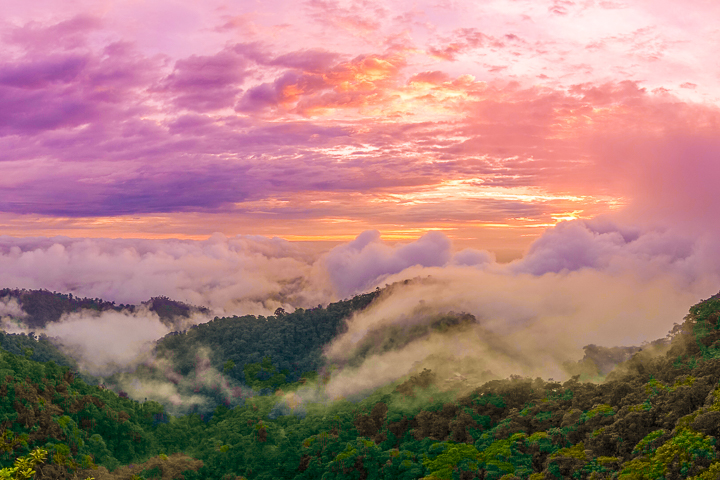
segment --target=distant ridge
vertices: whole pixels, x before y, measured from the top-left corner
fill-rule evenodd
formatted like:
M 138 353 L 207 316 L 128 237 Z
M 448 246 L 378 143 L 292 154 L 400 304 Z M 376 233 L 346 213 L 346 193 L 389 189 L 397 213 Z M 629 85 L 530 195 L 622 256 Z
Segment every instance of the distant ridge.
M 169 326 L 174 326 L 174 319 L 189 318 L 193 313 L 210 314 L 208 308 L 191 305 L 162 296 L 153 297 L 139 305 L 125 304 L 118 304 L 98 298 L 77 297 L 70 293 L 51 292 L 47 290 L 19 289 L 2 288 L 0 292 L 0 301 L 16 300 L 25 314 L 24 316 L 5 315 L 14 319 L 18 319 L 30 329 L 37 329 L 44 328 L 47 324 L 59 321 L 64 314 L 80 312 L 86 310 L 98 312 L 111 311 L 119 312 L 124 311 L 132 313 L 141 308 L 145 308 L 157 314 L 162 322 Z

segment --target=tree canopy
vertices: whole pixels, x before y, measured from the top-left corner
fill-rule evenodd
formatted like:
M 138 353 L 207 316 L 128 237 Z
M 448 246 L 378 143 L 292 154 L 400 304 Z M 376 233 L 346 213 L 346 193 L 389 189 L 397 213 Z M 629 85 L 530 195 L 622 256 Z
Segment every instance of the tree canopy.
M 248 397 L 244 403 L 228 407 L 221 404 L 210 414 L 169 415 L 163 405 L 152 401 L 137 402 L 81 380 L 68 366 L 31 360 L 32 356 L 0 350 L 0 417 L 0 476 L 19 478 L 19 472 L 33 470 L 35 478 L 62 478 L 307 479 L 572 479 L 717 479 L 720 467 L 720 296 L 695 305 L 664 345 L 635 351 L 600 383 L 582 382 L 579 375 L 562 382 L 516 377 L 488 381 L 462 397 L 439 387 L 433 372 L 428 369 L 377 390 L 359 401 L 315 402 L 310 396 L 312 374 L 305 385 L 285 379 L 298 369 L 282 373 L 280 362 L 304 358 L 290 350 L 277 349 L 279 361 L 259 348 L 233 357 L 230 345 L 220 352 L 217 366 L 242 378 L 268 394 Z M 165 354 L 173 350 L 172 338 L 182 345 L 192 338 L 212 341 L 217 333 L 234 325 L 251 326 L 280 340 L 290 326 L 316 333 L 315 345 L 321 345 L 326 330 L 343 328 L 328 311 L 367 307 L 373 296 L 329 308 L 285 314 L 279 317 L 217 319 L 210 325 L 164 339 Z M 610 355 L 627 356 L 623 350 L 605 352 L 592 348 L 583 361 L 606 364 Z M 30 348 L 41 341 L 28 336 L 23 340 Z

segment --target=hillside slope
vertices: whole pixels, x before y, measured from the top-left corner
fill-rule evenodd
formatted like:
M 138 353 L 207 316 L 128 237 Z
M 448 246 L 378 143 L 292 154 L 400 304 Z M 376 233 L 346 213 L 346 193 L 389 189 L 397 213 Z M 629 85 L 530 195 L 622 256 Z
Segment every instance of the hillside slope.
M 488 382 L 460 398 L 437 387 L 433 373 L 427 370 L 396 384 L 384 386 L 360 402 L 313 403 L 311 394 L 323 384 L 296 385 L 271 395 L 249 397 L 233 408 L 217 407 L 209 420 L 196 415 L 168 416 L 157 402 L 135 402 L 86 384 L 52 363 L 41 364 L 6 352 L 0 352 L 0 374 L 5 379 L 0 397 L 0 427 L 7 429 L 0 466 L 9 467 L 15 457 L 27 455 L 36 447 L 52 452 L 37 468 L 37 478 L 118 478 L 251 479 L 498 479 L 720 479 L 720 314 L 720 297 L 716 296 L 694 306 L 669 341 L 641 350 L 614 369 L 603 383 L 583 383 L 577 376 L 563 383 L 516 377 Z

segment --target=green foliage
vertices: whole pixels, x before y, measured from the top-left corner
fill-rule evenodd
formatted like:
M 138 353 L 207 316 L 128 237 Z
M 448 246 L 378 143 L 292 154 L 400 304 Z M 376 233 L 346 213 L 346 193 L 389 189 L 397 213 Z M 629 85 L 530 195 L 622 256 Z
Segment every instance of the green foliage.
M 28 454 L 28 455 L 16 458 L 13 466 L 0 469 L 0 479 L 25 480 L 34 478 L 36 473 L 34 469 L 36 465 L 43 462 L 47 456 L 47 450 L 37 448 Z
M 431 455 L 439 451 L 442 452 L 433 459 L 427 458 L 423 463 L 430 473 L 426 478 L 428 480 L 452 480 L 454 471 L 474 471 L 478 469 L 478 460 L 480 457 L 480 453 L 474 445 L 441 443 L 433 445 L 430 450 Z
M 428 335 L 431 333 L 442 334 L 461 331 L 478 322 L 472 314 L 449 312 L 445 314 L 437 314 L 422 311 L 414 313 L 415 320 L 411 322 L 401 322 L 394 324 L 375 327 L 366 332 L 361 341 L 348 354 L 348 363 L 353 366 L 358 365 L 368 356 L 380 354 L 393 350 L 399 350 L 410 343 Z
M 261 362 L 245 365 L 243 369 L 245 376 L 246 383 L 255 390 L 261 390 L 269 388 L 275 390 L 286 383 L 286 375 L 278 372 L 270 357 L 266 355 Z
M 701 358 L 705 360 L 720 358 L 720 297 L 716 296 L 711 298 L 692 307 L 687 319 L 690 323 L 697 347 L 700 350 Z
M 673 466 L 677 470 L 674 474 L 686 478 L 693 470 L 697 461 L 701 459 L 716 459 L 715 439 L 689 429 L 685 428 L 677 432 L 668 440 L 648 455 L 642 456 L 631 460 L 622 471 L 619 478 L 623 479 L 646 478 L 655 479 L 664 478 Z M 660 436 L 665 432 L 659 431 L 645 437 L 643 446 L 639 444 L 638 451 L 643 452 L 649 450 L 645 447 L 655 438 Z
M 585 413 L 581 417 L 583 421 L 587 421 L 591 419 L 597 415 L 611 416 L 615 414 L 615 411 L 612 406 L 606 404 L 602 404 L 592 409 Z
M 7 431 L 0 439 L 0 468 L 10 471 L 20 457 L 26 459 L 19 472 L 34 470 L 35 478 L 95 478 L 276 479 L 488 479 L 667 479 L 671 478 L 716 479 L 720 473 L 716 440 L 720 433 L 720 361 L 704 356 L 692 329 L 673 338 L 669 355 L 651 355 L 640 352 L 600 384 L 584 383 L 577 376 L 562 384 L 516 377 L 488 382 L 459 398 L 438 388 L 436 375 L 428 370 L 368 394 L 363 400 L 316 401 L 321 387 L 313 382 L 294 392 L 290 390 L 304 372 L 321 370 L 320 347 L 342 328 L 341 317 L 371 301 L 366 297 L 322 308 L 283 313 L 267 318 L 218 319 L 207 326 L 164 338 L 159 355 L 175 355 L 183 373 L 194 373 L 196 346 L 210 347 L 212 365 L 229 377 L 272 395 L 255 395 L 236 405 L 212 405 L 212 415 L 169 416 L 157 402 L 138 403 L 88 384 L 57 362 L 38 363 L 32 360 L 42 350 L 37 339 L 19 338 L 17 355 L 0 350 L 0 422 Z M 687 325 L 703 322 L 701 342 L 713 338 L 718 302 L 691 311 Z M 44 461 L 30 465 L 28 455 L 39 450 L 48 452 Z M 267 336 L 251 346 L 247 340 Z M 240 334 L 243 327 L 250 327 L 250 335 Z M 232 344 L 239 335 L 244 343 Z
M 633 450 L 633 454 L 653 454 L 657 448 L 657 445 L 653 446 L 654 441 L 664 436 L 666 432 L 661 429 L 650 433 L 645 437 L 635 446 Z
M 688 480 L 717 480 L 720 476 L 720 462 L 714 462 L 708 469 L 701 473 L 695 476 L 689 478 Z
M 0 349 L 41 363 L 52 361 L 58 365 L 76 368 L 76 363 L 70 358 L 65 355 L 54 345 L 49 340 L 45 335 L 37 337 L 33 334 L 28 335 L 24 334 L 10 334 L 0 331 Z
M 561 456 L 575 458 L 581 460 L 586 460 L 587 456 L 584 444 L 581 442 L 576 445 L 569 447 L 561 449 L 549 456 L 551 458 L 557 457 Z
M 227 360 L 223 365 L 223 373 L 227 374 L 228 373 L 233 370 L 234 366 L 235 368 L 235 363 L 231 360 Z
M 156 355 L 171 358 L 179 373 L 184 376 L 191 375 L 196 368 L 198 352 L 204 348 L 209 349 L 211 365 L 231 379 L 258 388 L 274 388 L 285 383 L 294 383 L 323 367 L 322 348 L 337 335 L 344 326 L 344 321 L 350 314 L 369 305 L 379 292 L 371 292 L 351 299 L 309 309 L 299 309 L 292 313 L 280 312 L 274 316 L 268 317 L 247 315 L 219 318 L 193 327 L 188 331 L 170 333 L 157 343 Z M 262 365 L 266 358 L 271 358 L 272 365 Z M 281 375 L 286 376 L 282 382 Z

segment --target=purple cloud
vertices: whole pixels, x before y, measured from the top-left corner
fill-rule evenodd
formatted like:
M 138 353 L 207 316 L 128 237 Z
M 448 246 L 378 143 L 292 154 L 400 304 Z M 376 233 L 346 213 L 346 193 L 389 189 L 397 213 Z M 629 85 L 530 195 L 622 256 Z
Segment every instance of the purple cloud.
M 525 257 L 511 264 L 509 268 L 516 273 L 530 273 L 534 275 L 542 275 L 546 273 L 570 272 L 585 269 L 609 271 L 630 268 L 635 264 L 661 261 L 676 268 L 685 269 L 681 265 L 695 254 L 693 240 L 670 231 L 642 230 L 635 228 L 624 228 L 606 221 L 565 221 L 548 230 L 532 244 Z
M 247 60 L 231 50 L 224 50 L 215 55 L 209 56 L 194 56 L 176 61 L 174 70 L 164 81 L 164 89 L 174 95 L 176 105 L 182 108 L 199 112 L 215 110 L 232 106 L 241 90 L 240 86 L 250 73 Z
M 45 51 L 59 47 L 68 50 L 86 46 L 87 42 L 87 33 L 102 28 L 102 21 L 96 17 L 84 14 L 79 14 L 70 19 L 46 26 L 36 21 L 29 22 L 21 27 L 15 26 L 8 26 L 1 36 L 4 40 L 10 43 L 20 45 L 32 51 Z
M 48 58 L 41 61 L 34 61 L 12 64 L 6 64 L 0 65 L 0 85 L 25 89 L 34 89 L 46 87 L 50 84 L 58 84 L 69 83 L 76 79 L 88 63 L 88 57 L 71 56 L 62 59 Z
M 483 250 L 479 250 L 470 248 L 466 248 L 456 253 L 452 256 L 452 264 L 462 266 L 476 266 L 489 265 L 495 263 L 495 256 L 490 252 Z
M 260 84 L 248 90 L 235 107 L 237 112 L 254 112 L 271 107 L 277 107 L 283 104 L 291 106 L 304 95 L 310 95 L 330 87 L 321 75 L 300 74 L 290 71 L 277 78 L 274 82 Z
M 42 131 L 66 127 L 74 127 L 96 120 L 99 116 L 99 112 L 96 106 L 77 92 L 70 91 L 56 92 L 49 90 L 27 90 L 11 87 L 0 87 L 0 136 L 16 133 L 33 135 Z

